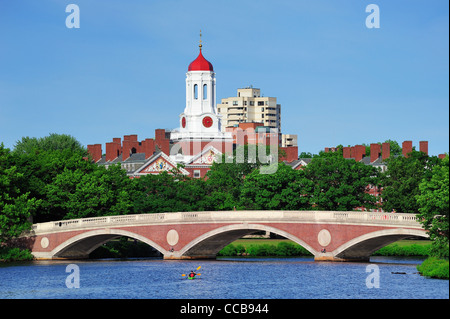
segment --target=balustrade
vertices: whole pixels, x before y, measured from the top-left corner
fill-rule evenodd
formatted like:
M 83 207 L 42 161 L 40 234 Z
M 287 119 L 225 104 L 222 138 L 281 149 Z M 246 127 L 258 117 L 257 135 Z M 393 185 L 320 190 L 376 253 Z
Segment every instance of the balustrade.
M 32 228 L 35 232 L 44 232 L 59 231 L 69 229 L 85 228 L 110 225 L 117 226 L 121 225 L 150 224 L 154 223 L 161 224 L 165 223 L 202 222 L 253 222 L 257 221 L 266 222 L 284 222 L 282 221 L 317 222 L 357 223 L 366 224 L 377 223 L 410 226 L 420 226 L 415 215 L 411 214 L 352 211 L 343 212 L 331 211 L 218 211 L 208 212 L 186 212 L 166 213 L 110 216 L 96 217 L 34 224 Z

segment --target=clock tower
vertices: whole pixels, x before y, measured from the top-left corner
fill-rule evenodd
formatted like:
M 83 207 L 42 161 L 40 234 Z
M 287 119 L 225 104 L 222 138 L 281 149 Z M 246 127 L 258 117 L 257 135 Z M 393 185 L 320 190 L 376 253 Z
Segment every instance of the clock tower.
M 202 42 L 200 37 L 199 53 L 196 59 L 190 63 L 186 75 L 186 105 L 183 113 L 180 114 L 179 121 L 179 130 L 171 132 L 171 139 L 174 144 L 178 142 L 183 155 L 196 155 L 194 149 L 203 149 L 205 144 L 212 143 L 218 149 L 218 144 L 225 142 L 232 143 L 231 133 L 223 133 L 221 129 L 221 115 L 218 114 L 216 106 L 216 80 L 213 66 L 209 61 L 205 59 L 202 53 Z M 189 147 L 186 145 L 189 141 Z

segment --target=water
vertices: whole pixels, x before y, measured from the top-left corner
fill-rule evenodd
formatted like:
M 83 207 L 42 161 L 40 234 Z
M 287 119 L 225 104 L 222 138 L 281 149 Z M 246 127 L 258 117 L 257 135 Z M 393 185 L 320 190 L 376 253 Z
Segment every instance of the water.
M 105 299 L 115 298 L 184 299 L 314 299 L 410 299 L 449 299 L 449 281 L 425 278 L 417 274 L 416 265 L 421 263 L 422 259 L 382 257 L 372 257 L 371 263 L 341 263 L 315 262 L 309 257 L 303 258 L 225 259 L 206 261 L 172 261 L 156 259 L 133 260 L 61 261 L 44 262 L 40 261 L 4 265 L 0 266 L 0 299 L 16 298 L 27 299 L 43 298 L 70 299 L 86 298 Z M 66 288 L 66 278 L 74 273 L 66 272 L 66 266 L 72 263 L 79 267 L 79 288 Z M 375 274 L 367 265 L 377 265 L 379 272 L 379 287 L 368 288 L 367 282 L 374 284 L 368 277 Z M 201 264 L 199 279 L 188 280 L 180 275 L 196 269 Z M 393 272 L 403 272 L 407 274 L 393 274 Z

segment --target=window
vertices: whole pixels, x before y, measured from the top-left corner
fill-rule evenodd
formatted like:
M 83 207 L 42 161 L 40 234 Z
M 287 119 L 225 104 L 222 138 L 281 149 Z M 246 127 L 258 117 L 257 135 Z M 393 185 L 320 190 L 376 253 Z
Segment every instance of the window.
M 254 106 L 254 101 L 250 101 L 250 106 Z
M 264 107 L 262 107 L 261 110 L 261 112 L 264 112 Z
M 192 177 L 196 178 L 200 178 L 201 174 L 200 175 L 200 170 L 194 170 L 194 176 Z
M 198 86 L 196 83 L 194 86 L 194 99 L 198 99 Z
M 263 106 L 264 105 L 264 101 L 258 101 L 258 106 Z
M 203 87 L 203 100 L 206 100 L 207 98 L 207 84 L 204 84 Z
M 238 101 L 233 101 L 233 106 L 237 106 L 238 105 Z

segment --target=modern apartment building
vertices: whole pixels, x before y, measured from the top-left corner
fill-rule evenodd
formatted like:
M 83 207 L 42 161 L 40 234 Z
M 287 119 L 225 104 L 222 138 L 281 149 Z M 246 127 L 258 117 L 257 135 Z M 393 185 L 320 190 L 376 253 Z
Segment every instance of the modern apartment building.
M 297 141 L 297 135 L 295 134 L 282 134 L 282 138 L 281 145 L 283 147 L 293 147 L 298 146 Z
M 279 134 L 281 133 L 281 105 L 277 103 L 277 99 L 274 97 L 267 97 L 261 96 L 260 89 L 251 87 L 241 88 L 237 90 L 237 96 L 226 98 L 221 100 L 221 104 L 217 104 L 217 110 L 220 115 L 222 115 L 222 132 L 227 127 L 237 126 L 241 123 L 263 123 L 264 126 L 272 128 L 276 128 Z

